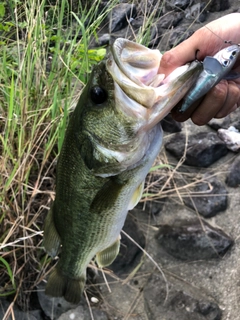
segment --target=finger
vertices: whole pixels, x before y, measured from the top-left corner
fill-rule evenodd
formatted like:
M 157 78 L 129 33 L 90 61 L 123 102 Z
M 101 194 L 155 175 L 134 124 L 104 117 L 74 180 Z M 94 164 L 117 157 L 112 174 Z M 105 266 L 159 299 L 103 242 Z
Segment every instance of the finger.
M 159 73 L 163 73 L 167 75 L 173 71 L 177 67 L 183 65 L 195 59 L 196 57 L 196 53 L 198 50 L 197 59 L 202 61 L 206 55 L 212 56 L 218 51 L 229 45 L 228 43 L 224 43 L 224 40 L 232 40 L 233 43 L 239 43 L 240 39 L 239 33 L 233 31 L 233 23 L 236 31 L 240 28 L 240 24 L 239 13 L 233 13 L 222 17 L 216 20 L 211 22 L 205 26 L 199 29 L 190 37 L 186 40 L 181 43 L 176 47 L 165 53 L 162 58 L 159 68 Z
M 239 106 L 240 105 L 236 104 L 229 110 L 228 114 L 229 114 L 235 111 L 235 109 L 236 111 Z
M 172 109 L 171 114 L 174 119 L 179 122 L 183 122 L 190 118 L 192 114 L 199 106 L 202 102 L 204 98 L 201 98 L 193 103 L 185 112 L 179 112 L 180 109 L 183 102 L 182 101 L 182 100 Z
M 178 46 L 163 54 L 160 64 L 158 73 L 162 73 L 166 75 L 166 76 L 170 74 L 177 67 L 181 66 L 195 59 L 197 48 L 197 42 L 196 44 L 194 38 L 190 37 L 190 38 L 179 44 Z
M 194 123 L 200 126 L 205 124 L 209 122 L 213 118 L 217 115 L 224 105 L 228 95 L 228 83 L 226 80 L 222 80 L 218 85 L 213 88 L 202 98 L 194 103 L 186 112 L 182 113 L 178 112 L 180 105 L 178 105 L 172 110 L 172 114 L 173 118 L 177 121 L 182 122 L 190 118 L 191 118 Z
M 226 116 L 234 110 L 236 109 L 240 99 L 240 90 L 236 83 L 232 81 L 229 81 L 228 84 L 228 91 L 227 96 L 225 102 L 222 107 L 217 113 L 215 116 L 215 118 L 222 118 Z
M 199 106 L 196 110 L 194 110 L 191 116 L 192 122 L 200 126 L 205 124 L 209 122 L 211 119 L 215 117 L 225 104 L 228 94 L 228 88 L 229 86 L 227 81 L 226 80 L 222 80 L 221 82 L 214 87 L 208 92 Z
M 206 55 L 212 55 L 225 46 L 228 44 L 224 44 L 221 40 L 221 48 L 219 46 L 219 39 L 210 29 L 206 27 L 202 27 L 195 32 L 192 36 L 181 43 L 176 47 L 164 53 L 161 60 L 158 73 L 162 73 L 166 75 L 166 76 L 174 70 L 175 68 L 185 64 L 194 60 L 197 58 L 199 60 L 203 60 Z

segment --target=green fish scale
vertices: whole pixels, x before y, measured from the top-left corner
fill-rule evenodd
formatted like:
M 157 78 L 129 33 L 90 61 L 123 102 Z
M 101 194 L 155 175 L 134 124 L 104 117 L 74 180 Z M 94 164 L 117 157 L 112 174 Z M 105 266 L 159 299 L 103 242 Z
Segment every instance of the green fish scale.
M 116 219 L 113 212 L 108 212 L 98 213 L 90 212 L 90 206 L 97 193 L 108 179 L 94 176 L 91 172 L 84 164 L 78 150 L 73 142 L 66 139 L 66 143 L 63 146 L 57 169 L 62 175 L 58 174 L 56 197 L 53 208 L 55 225 L 63 244 L 59 266 L 63 273 L 74 278 L 78 278 L 84 273 L 86 268 L 93 256 L 100 250 L 104 249 L 103 243 L 107 243 L 106 247 L 111 244 L 105 240 L 108 236 Z M 72 150 L 70 157 L 68 150 L 69 146 Z M 78 185 L 76 181 L 82 181 Z

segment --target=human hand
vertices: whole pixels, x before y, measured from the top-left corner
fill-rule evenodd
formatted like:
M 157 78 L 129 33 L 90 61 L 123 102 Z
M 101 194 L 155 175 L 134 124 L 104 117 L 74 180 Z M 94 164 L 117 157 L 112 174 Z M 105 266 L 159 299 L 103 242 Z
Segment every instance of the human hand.
M 197 51 L 197 60 L 203 60 L 207 56 L 213 56 L 214 54 L 230 44 L 223 43 L 225 39 L 233 43 L 238 44 L 240 41 L 240 13 L 234 13 L 225 16 L 210 23 L 196 31 L 192 36 L 174 48 L 164 54 L 160 62 L 159 73 L 164 73 L 166 76 L 176 68 L 189 62 L 195 60 Z M 240 78 L 238 79 L 229 81 L 225 80 L 221 81 L 214 87 L 202 98 L 195 102 L 186 112 L 182 113 L 178 112 L 179 104 L 172 110 L 172 115 L 174 119 L 181 122 L 191 118 L 194 123 L 198 125 L 203 125 L 210 121 L 213 118 L 221 118 L 226 116 L 237 108 L 240 103 Z M 238 59 L 232 70 L 240 72 L 240 59 Z

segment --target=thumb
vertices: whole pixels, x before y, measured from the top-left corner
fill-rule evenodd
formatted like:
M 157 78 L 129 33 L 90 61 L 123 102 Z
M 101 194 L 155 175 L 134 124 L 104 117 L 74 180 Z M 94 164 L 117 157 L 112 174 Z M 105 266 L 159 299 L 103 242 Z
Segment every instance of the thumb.
M 195 42 L 190 36 L 190 38 L 181 43 L 176 47 L 164 53 L 161 59 L 160 65 L 159 68 L 158 73 L 162 73 L 166 75 L 166 76 L 172 72 L 176 68 L 194 60 L 196 58 L 197 46 L 196 47 Z

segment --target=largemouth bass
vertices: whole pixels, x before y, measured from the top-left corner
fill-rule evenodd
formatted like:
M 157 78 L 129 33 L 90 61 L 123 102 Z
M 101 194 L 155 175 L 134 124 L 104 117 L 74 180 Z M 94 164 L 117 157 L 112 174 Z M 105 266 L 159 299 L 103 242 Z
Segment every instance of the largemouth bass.
M 46 294 L 56 297 L 63 296 L 68 302 L 79 303 L 84 288 L 86 276 L 86 269 L 90 261 L 95 257 L 99 268 L 112 264 L 118 253 L 120 244 L 120 233 L 125 221 L 128 210 L 132 209 L 140 200 L 144 184 L 144 180 L 160 150 L 162 142 L 162 131 L 159 122 L 183 97 L 192 84 L 198 77 L 202 69 L 201 63 L 195 62 L 179 68 L 164 80 L 164 75 L 157 74 L 162 54 L 157 50 L 151 50 L 143 46 L 124 39 L 116 39 L 110 54 L 106 61 L 94 66 L 89 80 L 70 119 L 57 165 L 56 197 L 46 218 L 44 230 L 44 245 L 50 256 L 55 257 L 60 251 L 60 259 L 48 280 L 46 288 Z
M 239 78 L 240 74 L 235 72 L 230 72 L 239 56 L 240 50 L 240 46 L 234 44 L 217 52 L 213 57 L 209 56 L 206 56 L 203 62 L 203 70 L 196 82 L 184 98 L 183 103 L 179 111 L 184 112 L 196 101 L 206 94 L 206 93 L 223 79 L 229 80 Z

